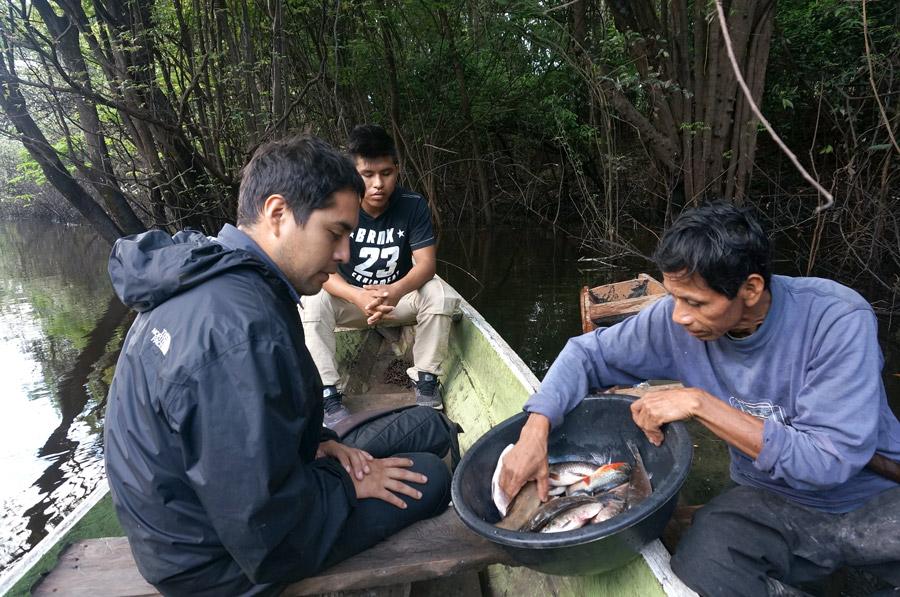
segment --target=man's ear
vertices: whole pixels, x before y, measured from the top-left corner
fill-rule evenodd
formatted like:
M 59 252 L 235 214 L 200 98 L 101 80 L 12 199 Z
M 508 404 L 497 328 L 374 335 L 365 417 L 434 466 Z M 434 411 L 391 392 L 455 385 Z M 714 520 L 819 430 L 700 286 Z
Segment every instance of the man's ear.
M 758 302 L 763 295 L 765 288 L 765 280 L 760 274 L 754 273 L 749 275 L 739 290 L 739 295 L 742 299 L 747 307 L 752 307 Z
M 264 201 L 261 217 L 261 222 L 264 226 L 266 230 L 276 237 L 280 236 L 280 230 L 285 217 L 291 216 L 287 203 L 283 196 L 279 194 L 272 194 Z

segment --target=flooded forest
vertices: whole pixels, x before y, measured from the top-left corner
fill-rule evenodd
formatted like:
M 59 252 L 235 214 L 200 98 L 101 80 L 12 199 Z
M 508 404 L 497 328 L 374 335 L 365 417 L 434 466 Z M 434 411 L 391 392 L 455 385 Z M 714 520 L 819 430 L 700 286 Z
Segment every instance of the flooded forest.
M 0 498 L 0 571 L 20 558 L 102 481 L 102 417 L 113 367 L 132 316 L 114 297 L 105 271 L 109 247 L 118 237 L 156 228 L 172 232 L 191 227 L 213 235 L 235 216 L 241 168 L 260 143 L 309 132 L 341 148 L 355 124 L 382 124 L 398 143 L 402 184 L 426 195 L 440 239 L 438 270 L 495 327 L 540 379 L 569 337 L 579 334 L 578 289 L 654 272 L 649 256 L 662 230 L 686 208 L 719 198 L 758 209 L 776 242 L 775 273 L 830 277 L 859 291 L 876 310 L 885 365 L 883 375 L 891 407 L 900 412 L 900 14 L 896 0 L 467 0 L 460 2 L 377 0 L 88 0 L 9 0 L 0 4 L 0 370 L 5 386 L 0 461 L 9 478 Z M 714 464 L 686 493 L 690 501 L 704 502 L 726 478 L 722 444 L 709 435 L 698 440 L 698 457 Z
M 557 229 L 605 259 L 640 256 L 681 209 L 715 197 L 756 206 L 788 242 L 784 255 L 799 272 L 831 276 L 862 291 L 881 314 L 895 312 L 900 270 L 898 88 L 900 10 L 890 1 L 790 0 L 501 2 L 291 1 L 232 2 L 228 0 L 5 2 L 0 23 L 0 131 L 0 175 L 5 179 L 0 215 L 86 222 L 106 241 L 148 228 L 216 230 L 234 216 L 241 165 L 261 142 L 305 131 L 341 146 L 351 126 L 368 121 L 385 125 L 398 141 L 404 183 L 429 197 L 439 226 L 487 229 L 501 223 L 535 222 Z M 763 127 L 762 114 L 819 188 L 812 186 Z

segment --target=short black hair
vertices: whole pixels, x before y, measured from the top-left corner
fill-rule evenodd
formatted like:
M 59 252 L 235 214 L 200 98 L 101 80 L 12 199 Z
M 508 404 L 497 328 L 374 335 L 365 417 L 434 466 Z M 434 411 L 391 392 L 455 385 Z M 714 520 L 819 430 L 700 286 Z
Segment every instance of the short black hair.
M 765 287 L 769 287 L 771 276 L 771 247 L 767 234 L 753 209 L 738 207 L 723 201 L 716 201 L 682 213 L 665 233 L 653 257 L 656 264 L 663 273 L 699 274 L 711 289 L 731 299 L 735 297 L 748 276 L 755 273 L 763 276 Z
M 303 135 L 270 142 L 259 147 L 242 170 L 238 199 L 237 225 L 252 225 L 259 219 L 266 199 L 275 193 L 284 197 L 298 224 L 304 225 L 314 210 L 330 207 L 334 193 L 344 189 L 354 191 L 359 197 L 365 193 L 365 185 L 350 159 L 319 138 L 309 135 Z
M 348 153 L 354 158 L 375 159 L 389 156 L 396 164 L 398 160 L 398 154 L 394 140 L 383 127 L 373 124 L 362 124 L 353 128 L 348 138 L 347 147 Z

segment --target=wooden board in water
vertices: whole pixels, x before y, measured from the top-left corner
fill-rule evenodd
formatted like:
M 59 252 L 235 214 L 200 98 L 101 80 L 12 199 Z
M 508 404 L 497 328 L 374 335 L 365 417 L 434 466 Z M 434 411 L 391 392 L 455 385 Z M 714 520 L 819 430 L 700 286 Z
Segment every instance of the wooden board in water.
M 591 332 L 598 327 L 612 325 L 619 322 L 656 302 L 667 294 L 663 285 L 652 277 L 642 273 L 635 279 L 589 288 L 585 286 L 581 290 L 580 305 L 583 333 Z

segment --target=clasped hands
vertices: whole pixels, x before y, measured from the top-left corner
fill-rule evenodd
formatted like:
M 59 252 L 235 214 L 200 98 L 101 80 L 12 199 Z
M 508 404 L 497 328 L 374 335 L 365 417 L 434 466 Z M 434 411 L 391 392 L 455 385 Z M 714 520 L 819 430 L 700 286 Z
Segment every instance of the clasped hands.
M 350 476 L 355 488 L 357 499 L 378 498 L 404 510 L 408 505 L 396 494 L 402 494 L 415 499 L 421 499 L 421 492 L 410 486 L 406 482 L 421 484 L 427 483 L 427 477 L 408 469 L 414 464 L 409 458 L 393 457 L 377 459 L 367 452 L 345 445 L 333 440 L 328 440 L 320 443 L 317 451 L 316 458 L 330 457 L 338 460 Z
M 366 285 L 357 290 L 353 303 L 361 309 L 367 317 L 367 325 L 374 325 L 389 317 L 399 301 L 402 295 L 392 284 L 385 285 Z

